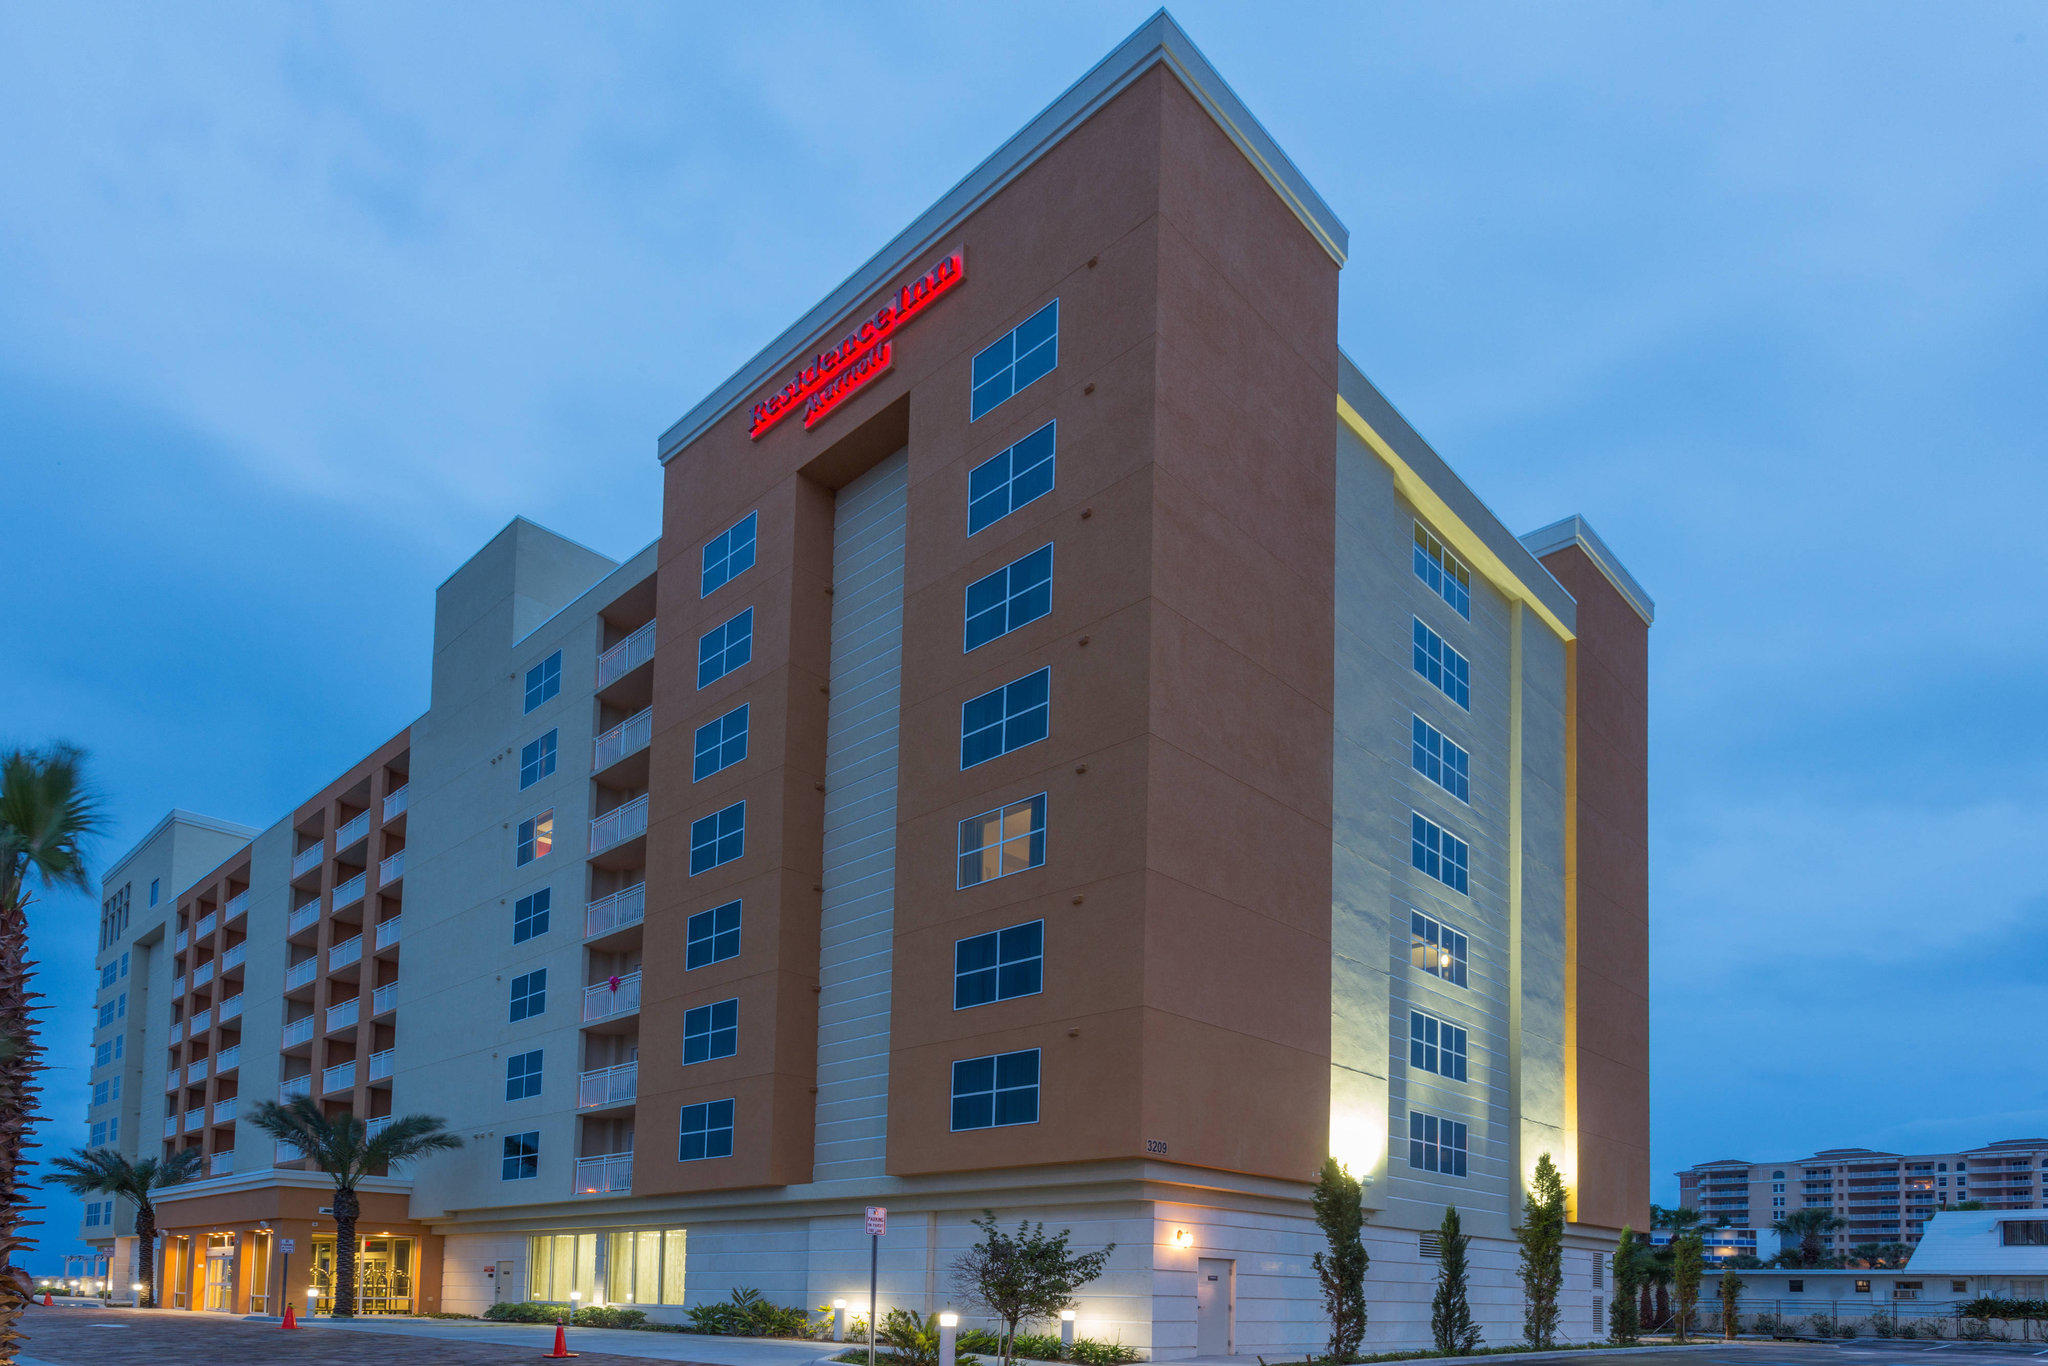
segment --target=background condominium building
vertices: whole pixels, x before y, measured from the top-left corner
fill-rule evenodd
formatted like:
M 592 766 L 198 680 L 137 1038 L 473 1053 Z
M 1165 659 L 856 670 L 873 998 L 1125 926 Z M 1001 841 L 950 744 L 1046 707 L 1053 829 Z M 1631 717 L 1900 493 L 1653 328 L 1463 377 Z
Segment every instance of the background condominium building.
M 308 1094 L 333 1112 L 441 1114 L 466 1146 L 364 1186 L 367 1309 L 479 1310 L 494 1300 L 629 1301 L 665 1318 L 747 1284 L 791 1306 L 857 1297 L 867 1273 L 862 1207 L 884 1204 L 883 1307 L 948 1308 L 952 1265 L 982 1210 L 1046 1221 L 1116 1253 L 1082 1298 L 1079 1331 L 1162 1355 L 1307 1351 L 1324 1340 L 1307 1195 L 1327 1153 L 1367 1178 L 1377 1344 L 1427 1340 L 1431 1232 L 1454 1203 L 1474 1236 L 1475 1309 L 1495 1342 L 1520 1332 L 1512 1228 L 1538 1155 L 1551 1154 L 1571 1186 L 1564 1337 L 1602 1334 L 1596 1260 L 1647 1209 L 1647 595 L 1579 517 L 1512 535 L 1337 348 L 1344 228 L 1169 17 L 1158 15 L 665 435 L 662 537 L 620 563 L 517 520 L 438 589 L 427 711 L 304 805 L 254 836 L 174 817 L 109 879 L 159 878 L 160 905 L 121 919 L 102 953 L 129 1000 L 122 1147 L 200 1149 L 210 1175 L 163 1205 L 167 1298 L 184 1307 L 277 1308 L 283 1238 L 322 1288 L 334 1253 L 323 1183 L 247 1132 L 242 1099 Z

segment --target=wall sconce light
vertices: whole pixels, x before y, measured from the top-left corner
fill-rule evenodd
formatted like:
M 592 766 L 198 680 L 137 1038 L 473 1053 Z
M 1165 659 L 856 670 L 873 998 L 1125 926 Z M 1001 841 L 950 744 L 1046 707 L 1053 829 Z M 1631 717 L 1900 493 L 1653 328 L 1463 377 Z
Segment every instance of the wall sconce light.
M 1192 1232 L 1184 1228 L 1176 1228 L 1173 1232 L 1171 1241 L 1175 1247 L 1184 1249 L 1192 1246 L 1193 1242 Z

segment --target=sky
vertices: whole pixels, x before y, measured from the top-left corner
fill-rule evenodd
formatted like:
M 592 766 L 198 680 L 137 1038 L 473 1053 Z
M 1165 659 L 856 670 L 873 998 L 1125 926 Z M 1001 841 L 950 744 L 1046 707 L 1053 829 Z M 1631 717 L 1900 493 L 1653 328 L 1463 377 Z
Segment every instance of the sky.
M 1655 598 L 1651 724 L 1653 1167 L 1656 1199 L 1675 1199 L 1675 1169 L 1704 1159 L 1797 1157 L 1820 1147 L 1939 1148 L 2048 1133 L 2048 872 L 2038 856 L 2048 819 L 2048 563 L 2040 434 L 2048 428 L 2048 16 L 2025 4 L 1237 4 L 1196 0 L 1173 13 L 1351 230 L 1339 334 L 1347 351 L 1514 530 L 1581 512 Z M 517 513 L 620 557 L 658 534 L 657 435 L 1142 22 L 1147 4 L 433 5 L 0 6 L 0 743 L 86 745 L 112 818 L 98 858 L 114 860 L 174 805 L 264 827 L 424 708 L 433 587 Z M 54 896 L 32 918 L 53 1051 L 43 1149 L 82 1145 L 96 898 Z M 77 1201 L 53 1198 L 38 1271 L 75 1241 Z

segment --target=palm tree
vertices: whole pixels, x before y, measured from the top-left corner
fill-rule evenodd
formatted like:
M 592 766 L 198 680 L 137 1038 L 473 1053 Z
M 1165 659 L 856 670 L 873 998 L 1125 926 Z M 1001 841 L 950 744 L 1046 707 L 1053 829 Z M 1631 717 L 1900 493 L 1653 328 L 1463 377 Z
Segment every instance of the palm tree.
M 1774 1221 L 1771 1228 L 1781 1239 L 1782 1252 L 1791 1256 L 1800 1268 L 1819 1268 L 1828 1259 L 1826 1241 L 1828 1235 L 1846 1227 L 1846 1221 L 1826 1207 L 1811 1207 L 1789 1212 Z
M 151 1156 L 136 1163 L 114 1149 L 77 1149 L 73 1155 L 53 1157 L 51 1180 L 77 1195 L 104 1194 L 126 1197 L 136 1206 L 135 1230 L 138 1247 L 138 1279 L 143 1287 L 140 1308 L 156 1307 L 154 1266 L 156 1221 L 153 1192 L 186 1182 L 198 1175 L 204 1161 L 197 1149 L 185 1149 L 161 1161 Z
M 311 1097 L 300 1095 L 286 1105 L 264 1100 L 250 1117 L 256 1127 L 311 1161 L 334 1181 L 335 1193 L 332 1207 L 337 1228 L 333 1316 L 354 1317 L 357 1248 L 356 1225 L 361 1207 L 355 1189 L 360 1180 L 436 1151 L 460 1148 L 464 1140 L 446 1131 L 441 1118 L 417 1114 L 395 1117 L 375 1135 L 349 1110 L 330 1118 Z
M 101 800 L 84 779 L 84 754 L 77 747 L 59 744 L 45 750 L 15 749 L 0 756 L 0 1360 L 12 1361 L 21 1341 L 17 1326 L 31 1291 L 27 1274 L 9 1262 L 26 1244 L 23 1234 L 29 1203 L 23 1180 L 23 1156 L 34 1115 L 40 1048 L 36 1041 L 27 946 L 27 911 L 31 878 L 45 890 L 89 888 L 85 846 L 105 824 Z

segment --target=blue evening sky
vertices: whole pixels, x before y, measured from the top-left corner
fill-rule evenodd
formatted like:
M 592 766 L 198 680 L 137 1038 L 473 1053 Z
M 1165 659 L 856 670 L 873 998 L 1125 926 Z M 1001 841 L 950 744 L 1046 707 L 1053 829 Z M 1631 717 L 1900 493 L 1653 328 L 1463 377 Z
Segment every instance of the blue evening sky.
M 1797 1156 L 1818 1146 L 1943 1147 L 2048 1132 L 2048 878 L 2038 857 L 2048 818 L 2042 432 L 2048 429 L 2048 18 L 2028 4 L 1259 5 L 1191 0 L 1175 14 L 1352 230 L 1342 343 L 1512 528 L 1583 512 L 1653 594 L 1653 1051 L 1656 1196 L 1674 1197 L 1673 1168 L 1707 1158 Z M 102 855 L 116 857 L 173 804 L 265 826 L 424 706 L 433 586 L 516 513 L 619 556 L 658 533 L 657 434 L 1125 36 L 1150 10 L 1128 4 L 900 5 L 4 6 L 0 22 L 0 740 L 88 745 L 115 818 Z M 52 1052 L 45 1148 L 81 1144 L 96 902 L 61 896 L 34 916 Z M 53 1201 L 46 1252 L 72 1246 L 78 1208 Z

